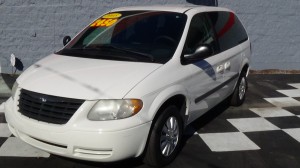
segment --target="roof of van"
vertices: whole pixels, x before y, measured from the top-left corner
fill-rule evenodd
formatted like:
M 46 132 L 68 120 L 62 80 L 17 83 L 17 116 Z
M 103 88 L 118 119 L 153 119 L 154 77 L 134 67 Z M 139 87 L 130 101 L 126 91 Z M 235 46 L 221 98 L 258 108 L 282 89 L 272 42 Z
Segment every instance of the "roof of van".
M 164 5 L 158 5 L 140 6 L 133 6 L 121 7 L 113 9 L 111 12 L 122 11 L 133 11 L 137 10 L 156 11 L 170 11 L 174 12 L 183 13 L 191 9 L 198 8 L 202 9 L 203 11 L 210 10 L 208 11 L 214 10 L 218 11 L 221 10 L 225 10 L 227 11 L 229 9 L 224 8 L 208 6 L 194 5 L 183 5 L 185 4 L 173 5 L 168 4 Z

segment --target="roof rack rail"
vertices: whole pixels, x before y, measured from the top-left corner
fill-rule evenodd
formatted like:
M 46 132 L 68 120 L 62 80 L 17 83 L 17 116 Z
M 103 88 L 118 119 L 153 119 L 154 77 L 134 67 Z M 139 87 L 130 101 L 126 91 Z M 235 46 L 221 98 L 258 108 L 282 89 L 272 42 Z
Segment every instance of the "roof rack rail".
M 218 4 L 218 0 L 186 0 L 187 2 L 195 5 L 199 5 L 210 6 L 216 6 L 217 8 Z

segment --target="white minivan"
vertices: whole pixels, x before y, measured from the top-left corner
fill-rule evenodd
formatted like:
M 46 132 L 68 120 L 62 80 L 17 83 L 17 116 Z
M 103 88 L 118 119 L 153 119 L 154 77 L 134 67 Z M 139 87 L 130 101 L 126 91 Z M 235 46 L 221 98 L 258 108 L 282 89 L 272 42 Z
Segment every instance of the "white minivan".
M 66 46 L 56 53 L 48 56 L 29 67 L 16 81 L 13 88 L 12 96 L 5 104 L 5 113 L 10 131 L 17 137 L 29 144 L 50 153 L 67 157 L 84 160 L 104 162 L 110 162 L 117 161 L 132 157 L 142 156 L 147 164 L 154 166 L 161 166 L 170 163 L 176 156 L 180 150 L 184 128 L 193 121 L 225 99 L 230 99 L 231 105 L 237 106 L 243 103 L 247 86 L 246 78 L 249 70 L 250 42 L 244 27 L 234 13 L 227 9 L 217 7 L 172 5 L 160 6 L 124 7 L 115 9 L 98 18 L 86 27 L 68 43 L 69 38 L 65 38 Z

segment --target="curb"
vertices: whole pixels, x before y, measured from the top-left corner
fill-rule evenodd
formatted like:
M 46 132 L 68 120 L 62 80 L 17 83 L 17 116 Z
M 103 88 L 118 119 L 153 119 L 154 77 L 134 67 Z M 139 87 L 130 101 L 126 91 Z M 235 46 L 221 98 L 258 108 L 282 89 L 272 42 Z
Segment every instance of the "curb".
M 4 113 L 4 104 L 6 103 L 1 103 L 0 106 L 0 113 Z
M 300 74 L 300 70 L 288 70 L 272 69 L 267 69 L 263 70 L 250 70 L 250 74 L 271 74 L 269 75 L 276 74 Z

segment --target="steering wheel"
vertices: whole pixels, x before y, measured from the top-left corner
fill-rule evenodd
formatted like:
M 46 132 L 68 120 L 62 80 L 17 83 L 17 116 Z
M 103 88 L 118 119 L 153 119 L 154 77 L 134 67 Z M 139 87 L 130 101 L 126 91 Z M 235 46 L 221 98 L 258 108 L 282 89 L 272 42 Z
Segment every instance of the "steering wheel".
M 175 40 L 172 38 L 168 36 L 164 35 L 160 36 L 159 36 L 154 39 L 154 40 L 155 43 L 168 42 L 166 43 L 170 44 L 175 47 L 177 43 L 176 40 Z

